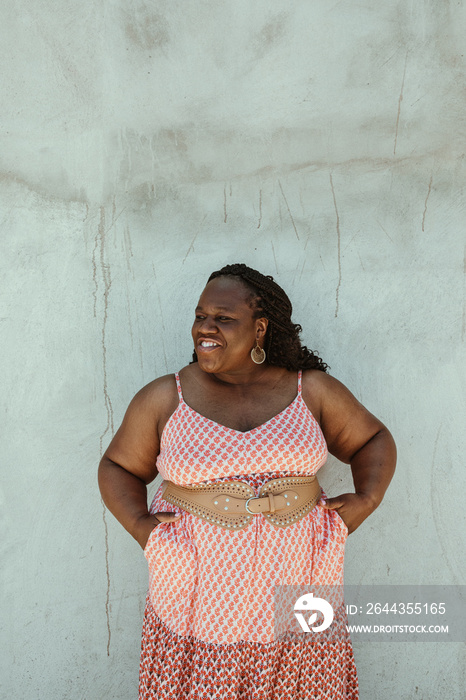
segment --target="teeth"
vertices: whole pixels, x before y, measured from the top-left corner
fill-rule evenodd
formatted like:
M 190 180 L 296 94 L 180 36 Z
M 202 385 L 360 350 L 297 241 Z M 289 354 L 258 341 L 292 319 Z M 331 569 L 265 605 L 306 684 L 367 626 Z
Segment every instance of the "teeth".
M 213 347 L 218 346 L 218 343 L 206 341 L 202 341 L 201 344 L 202 347 Z

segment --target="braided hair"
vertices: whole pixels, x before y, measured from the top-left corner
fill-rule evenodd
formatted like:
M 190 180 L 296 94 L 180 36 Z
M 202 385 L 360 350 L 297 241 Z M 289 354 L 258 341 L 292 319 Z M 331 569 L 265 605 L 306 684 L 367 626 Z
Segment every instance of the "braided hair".
M 274 280 L 271 275 L 266 276 L 242 263 L 225 266 L 210 275 L 208 282 L 220 276 L 226 276 L 235 277 L 245 285 L 251 292 L 249 302 L 254 311 L 254 318 L 264 317 L 268 319 L 268 324 L 264 346 L 268 363 L 292 371 L 315 369 L 326 372 L 329 367 L 316 354 L 301 344 L 299 336 L 302 330 L 301 325 L 293 323 L 291 319 L 292 307 L 290 300 L 284 291 Z M 193 357 L 193 362 L 198 361 L 195 351 Z

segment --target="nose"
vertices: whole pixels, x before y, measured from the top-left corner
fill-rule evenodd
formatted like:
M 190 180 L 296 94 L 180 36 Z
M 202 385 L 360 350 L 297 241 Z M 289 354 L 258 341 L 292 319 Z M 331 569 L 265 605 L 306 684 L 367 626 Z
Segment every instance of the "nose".
M 206 316 L 202 321 L 199 327 L 199 331 L 202 333 L 214 333 L 218 331 L 217 326 L 214 318 L 210 316 Z

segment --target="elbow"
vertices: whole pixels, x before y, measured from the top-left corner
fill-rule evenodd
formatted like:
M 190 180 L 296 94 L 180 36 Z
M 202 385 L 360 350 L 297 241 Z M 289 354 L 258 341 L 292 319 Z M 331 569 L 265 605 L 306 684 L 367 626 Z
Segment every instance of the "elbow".
M 397 454 L 397 449 L 395 441 L 390 431 L 385 427 L 384 427 L 382 431 L 382 438 L 387 459 L 388 463 L 391 464 L 392 472 L 393 474 L 396 468 Z
M 120 469 L 122 468 L 111 460 L 104 454 L 99 463 L 97 472 L 97 476 L 98 484 L 101 495 L 105 503 L 105 494 L 109 486 L 113 479 L 113 476 L 115 472 L 115 468 Z
M 393 471 L 395 468 L 397 454 L 396 445 L 393 437 L 389 430 L 384 425 L 378 430 L 349 458 L 349 463 L 351 464 L 366 450 L 371 450 L 371 448 L 376 448 L 378 452 L 382 453 L 384 457 L 384 461 L 393 464 Z
M 108 475 L 108 463 L 107 465 L 108 460 L 104 455 L 101 459 L 98 466 L 97 475 L 97 479 L 100 493 L 103 499 L 104 498 L 105 486 L 107 481 Z

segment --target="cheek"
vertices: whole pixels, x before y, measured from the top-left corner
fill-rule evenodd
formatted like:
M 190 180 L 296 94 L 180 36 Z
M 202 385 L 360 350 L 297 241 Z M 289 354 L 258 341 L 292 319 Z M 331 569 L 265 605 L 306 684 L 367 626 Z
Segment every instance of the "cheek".
M 244 353 L 247 352 L 248 354 L 253 347 L 255 343 L 255 335 L 248 332 L 243 332 L 240 337 L 236 338 L 235 346 L 239 352 Z

